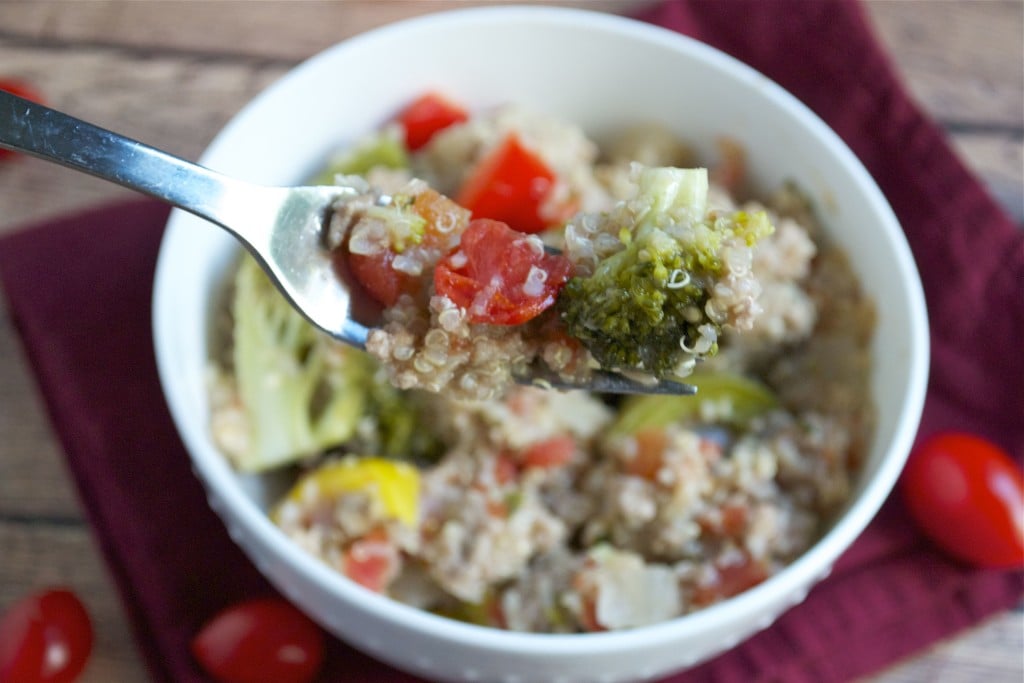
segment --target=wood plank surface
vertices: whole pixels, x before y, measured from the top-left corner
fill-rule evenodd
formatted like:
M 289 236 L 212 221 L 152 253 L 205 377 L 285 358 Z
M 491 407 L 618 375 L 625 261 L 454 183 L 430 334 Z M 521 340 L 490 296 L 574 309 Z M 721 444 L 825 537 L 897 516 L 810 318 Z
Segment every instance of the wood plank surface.
M 189 158 L 198 156 L 218 130 L 245 102 L 301 60 L 346 37 L 393 20 L 449 7 L 494 3 L 411 0 L 308 2 L 219 0 L 59 1 L 0 2 L 0 76 L 17 76 L 38 85 L 53 106 Z M 946 131 L 956 150 L 1013 217 L 1024 221 L 1024 3 L 1019 0 L 877 0 L 866 4 L 871 20 L 914 96 Z M 96 551 L 6 310 L 0 309 L 0 608 L 36 587 L 68 583 L 83 595 L 96 620 L 98 642 L 84 681 L 146 681 L 115 592 Z M 1016 609 L 871 678 L 888 683 L 976 681 L 1018 683 L 1024 678 L 1024 615 Z M 38 160 L 21 159 L 0 166 L 0 233 L 131 193 Z M 580 1 L 567 4 L 617 13 L 644 4 L 635 0 Z

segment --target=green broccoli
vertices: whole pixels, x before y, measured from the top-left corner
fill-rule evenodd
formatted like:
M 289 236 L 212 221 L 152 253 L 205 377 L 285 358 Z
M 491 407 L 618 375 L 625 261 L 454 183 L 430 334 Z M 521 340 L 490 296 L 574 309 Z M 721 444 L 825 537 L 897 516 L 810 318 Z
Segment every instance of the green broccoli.
M 627 397 L 619 407 L 618 416 L 605 432 L 610 435 L 632 435 L 645 430 L 663 428 L 671 424 L 702 419 L 707 420 L 706 410 L 717 416 L 716 421 L 742 426 L 754 418 L 779 406 L 778 397 L 770 388 L 757 380 L 743 375 L 726 372 L 712 372 L 698 371 L 687 377 L 687 382 L 698 388 L 697 396 L 656 395 L 636 395 Z
M 338 446 L 348 445 L 389 457 L 422 461 L 435 459 L 441 444 L 431 431 L 419 428 L 422 399 L 413 392 L 402 392 L 388 384 L 371 355 L 328 338 L 304 319 L 271 283 L 254 259 L 246 255 L 239 265 L 235 279 L 234 300 L 233 359 L 235 380 L 249 431 L 248 448 L 235 459 L 241 470 L 260 471 L 284 465 Z
M 635 370 L 661 377 L 688 375 L 696 358 L 715 354 L 722 325 L 729 322 L 728 316 L 708 310 L 715 283 L 727 275 L 736 276 L 724 261 L 725 249 L 748 248 L 773 230 L 764 212 L 725 214 L 708 211 L 708 178 L 706 169 L 664 168 L 640 168 L 637 177 L 637 195 L 600 217 L 599 231 L 618 238 L 620 248 L 598 262 L 593 271 L 570 279 L 559 295 L 558 311 L 569 335 L 578 339 L 605 370 Z M 749 272 L 739 274 L 751 278 Z
M 360 352 L 335 342 L 319 332 L 294 309 L 273 285 L 253 258 L 245 255 L 235 276 L 233 350 L 234 374 L 249 429 L 249 447 L 238 463 L 243 470 L 257 471 L 280 466 L 351 439 L 366 408 L 365 392 L 353 389 L 367 382 L 367 365 L 358 358 Z
M 409 167 L 409 158 L 399 132 L 393 128 L 387 128 L 382 131 L 363 140 L 354 147 L 338 154 L 329 161 L 327 168 L 314 177 L 311 184 L 332 185 L 337 175 L 364 175 L 376 168 L 404 169 Z

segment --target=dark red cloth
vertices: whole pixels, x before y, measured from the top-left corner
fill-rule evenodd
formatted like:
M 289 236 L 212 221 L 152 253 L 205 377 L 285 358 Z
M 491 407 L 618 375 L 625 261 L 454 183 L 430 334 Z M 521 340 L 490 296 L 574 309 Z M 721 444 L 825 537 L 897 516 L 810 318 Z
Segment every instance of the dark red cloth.
M 188 641 L 204 620 L 228 603 L 273 591 L 231 541 L 207 504 L 162 400 L 152 353 L 150 306 L 153 269 L 167 209 L 148 200 L 113 205 L 14 233 L 0 240 L 0 281 L 96 538 L 118 585 L 153 679 L 178 683 L 202 680 L 188 653 Z M 954 427 L 986 435 L 1020 458 L 1024 453 L 1024 429 L 1020 399 L 1024 370 L 1019 338 L 1024 329 L 1024 236 L 955 157 L 939 130 L 912 104 L 874 38 L 857 2 L 680 2 L 661 3 L 642 18 L 701 39 L 751 64 L 801 98 L 844 138 L 879 183 L 902 222 L 922 274 L 931 317 L 932 375 L 920 434 Z M 1023 573 L 973 570 L 946 560 L 916 533 L 895 495 L 823 583 L 771 628 L 711 662 L 668 679 L 674 683 L 776 681 L 825 683 L 851 680 L 881 668 L 996 611 L 1013 607 L 1024 592 Z M 323 681 L 417 681 L 331 639 Z

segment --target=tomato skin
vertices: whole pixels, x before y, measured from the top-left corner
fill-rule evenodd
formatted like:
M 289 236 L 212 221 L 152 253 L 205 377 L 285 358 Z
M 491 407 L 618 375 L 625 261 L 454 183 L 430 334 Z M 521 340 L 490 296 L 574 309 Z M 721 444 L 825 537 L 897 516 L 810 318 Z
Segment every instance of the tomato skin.
M 516 231 L 531 234 L 541 232 L 551 224 L 567 218 L 572 210 L 568 208 L 555 216 L 543 216 L 542 208 L 557 180 L 556 175 L 539 156 L 524 146 L 517 135 L 511 133 L 477 165 L 458 193 L 456 201 L 471 211 L 473 218 L 488 218 L 506 223 Z
M 979 567 L 994 568 L 1024 567 L 1024 473 L 1008 454 L 991 442 L 968 433 L 946 432 L 929 437 L 912 452 L 900 482 L 901 492 L 909 512 L 923 532 L 941 548 L 954 557 Z
M 76 595 L 68 589 L 58 588 L 39 592 L 24 598 L 11 606 L 0 621 L 0 683 L 69 683 L 77 678 L 84 669 L 90 655 L 94 638 L 91 620 L 85 607 Z
M 275 597 L 245 601 L 229 607 L 213 617 L 192 640 L 191 647 L 193 655 L 206 672 L 222 683 L 252 683 L 272 681 L 276 683 L 305 683 L 313 679 L 321 667 L 323 656 L 323 634 L 316 625 L 291 604 Z
M 426 93 L 412 102 L 398 115 L 397 120 L 402 124 L 405 134 L 405 142 L 408 149 L 415 151 L 426 145 L 435 134 L 448 127 L 466 120 L 469 116 L 464 109 L 436 93 Z
M 438 263 L 434 275 L 436 292 L 447 297 L 458 306 L 467 310 L 470 322 L 500 325 L 519 325 L 535 317 L 554 304 L 558 293 L 569 277 L 572 265 L 564 256 L 540 252 L 528 242 L 528 236 L 513 230 L 503 223 L 488 219 L 472 220 L 462 236 L 461 245 Z M 547 277 L 535 295 L 523 290 L 532 268 L 543 270 Z
M 22 80 L 13 78 L 0 78 L 0 90 L 8 92 L 24 99 L 39 103 L 43 101 L 41 93 L 32 85 Z M 0 148 L 0 161 L 6 160 L 17 156 L 17 153 L 8 149 Z

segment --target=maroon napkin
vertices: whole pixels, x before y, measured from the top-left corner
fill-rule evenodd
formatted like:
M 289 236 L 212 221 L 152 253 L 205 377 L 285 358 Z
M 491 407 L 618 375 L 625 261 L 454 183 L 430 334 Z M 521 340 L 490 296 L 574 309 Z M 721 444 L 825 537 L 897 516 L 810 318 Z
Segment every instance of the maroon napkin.
M 0 240 L 0 282 L 97 540 L 115 578 L 153 679 L 178 683 L 203 680 L 187 652 L 191 635 L 218 609 L 240 599 L 274 592 L 228 537 L 218 518 L 209 510 L 162 399 L 152 355 L 150 300 L 154 264 L 168 209 L 148 200 L 113 205 L 15 233 Z M 784 10 L 769 2 L 699 2 L 695 0 L 660 4 L 642 18 L 707 41 L 752 65 L 801 98 L 846 140 L 877 180 L 901 220 L 921 271 L 931 316 L 932 372 L 921 435 L 952 428 L 974 431 L 1001 444 L 1019 459 L 1024 453 L 1024 432 L 1019 395 L 1024 379 L 1019 333 L 1024 331 L 1024 232 L 1016 227 L 958 161 L 936 127 L 909 100 L 855 1 L 788 3 Z M 863 676 L 994 613 L 1014 606 L 1024 592 L 1023 573 L 973 570 L 945 559 L 915 532 L 895 495 L 823 583 L 771 628 L 711 662 L 668 679 L 674 683 L 777 681 L 839 682 Z M 331 639 L 323 677 L 324 681 L 409 682 L 420 680 L 394 670 Z

